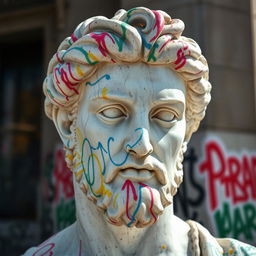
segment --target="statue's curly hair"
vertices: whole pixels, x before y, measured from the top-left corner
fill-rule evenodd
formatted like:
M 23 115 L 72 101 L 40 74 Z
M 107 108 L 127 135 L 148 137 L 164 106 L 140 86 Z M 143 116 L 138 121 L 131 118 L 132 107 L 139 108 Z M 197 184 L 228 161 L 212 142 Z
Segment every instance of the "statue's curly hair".
M 80 93 L 84 83 L 97 69 L 101 63 L 116 63 L 125 62 L 129 63 L 142 62 L 152 65 L 167 65 L 181 77 L 185 81 L 186 87 L 186 142 L 190 139 L 192 133 L 196 131 L 200 122 L 204 117 L 206 108 L 210 100 L 210 95 L 211 85 L 208 81 L 208 65 L 198 45 L 194 40 L 181 36 L 184 29 L 184 24 L 181 20 L 173 19 L 163 11 L 155 11 L 142 7 L 138 7 L 128 11 L 119 10 L 112 19 L 101 16 L 94 17 L 86 20 L 78 25 L 71 37 L 67 37 L 60 45 L 57 52 L 50 61 L 47 74 L 43 86 L 45 97 L 45 110 L 48 117 L 52 118 L 54 108 L 64 109 L 68 112 L 73 113 L 77 106 L 80 99 Z M 71 117 L 71 123 L 75 115 L 74 113 Z

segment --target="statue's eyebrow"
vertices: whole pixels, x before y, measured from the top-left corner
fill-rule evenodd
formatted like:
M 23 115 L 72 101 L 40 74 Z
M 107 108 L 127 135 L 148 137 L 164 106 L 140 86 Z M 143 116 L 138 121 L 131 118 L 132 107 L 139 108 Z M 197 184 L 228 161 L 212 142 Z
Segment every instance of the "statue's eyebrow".
M 96 101 L 100 100 L 101 101 L 103 100 L 107 102 L 110 101 L 122 102 L 127 103 L 133 103 L 135 99 L 128 94 L 121 93 L 115 94 L 114 94 L 110 92 L 105 95 L 97 95 L 94 97 L 90 98 L 91 101 Z
M 185 102 L 183 100 L 175 98 L 171 98 L 167 97 L 169 98 L 161 98 L 153 101 L 152 103 L 153 105 L 166 104 L 164 103 L 169 104 L 167 103 L 174 104 L 178 104 L 185 105 Z
M 182 100 L 176 98 L 170 97 L 165 97 L 156 100 L 152 102 L 152 106 L 154 107 L 161 106 L 169 106 L 175 109 L 176 109 L 177 112 L 182 113 L 184 112 L 185 108 L 185 102 Z

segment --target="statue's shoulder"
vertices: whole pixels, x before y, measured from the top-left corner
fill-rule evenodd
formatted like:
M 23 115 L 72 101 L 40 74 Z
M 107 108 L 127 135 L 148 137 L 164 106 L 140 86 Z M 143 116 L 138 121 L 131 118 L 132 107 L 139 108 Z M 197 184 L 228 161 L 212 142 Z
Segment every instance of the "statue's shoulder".
M 226 256 L 232 255 L 245 256 L 256 256 L 256 247 L 253 246 L 239 241 L 234 239 L 227 238 L 223 238 L 221 239 L 216 239 L 221 247 L 222 247 L 224 251 L 223 255 Z
M 229 256 L 233 255 L 240 256 L 256 256 L 256 247 L 246 244 L 234 239 L 226 238 L 219 239 L 212 236 L 207 229 L 200 224 L 194 221 L 190 220 L 186 222 L 190 225 L 189 238 L 189 242 L 190 248 L 192 252 L 192 255 L 199 256 Z
M 79 248 L 80 250 L 79 244 L 79 240 L 76 229 L 76 224 L 73 224 L 60 232 L 52 236 L 48 239 L 39 245 L 35 247 L 33 247 L 27 250 L 23 256 L 38 256 L 46 255 L 67 256 L 79 256 Z

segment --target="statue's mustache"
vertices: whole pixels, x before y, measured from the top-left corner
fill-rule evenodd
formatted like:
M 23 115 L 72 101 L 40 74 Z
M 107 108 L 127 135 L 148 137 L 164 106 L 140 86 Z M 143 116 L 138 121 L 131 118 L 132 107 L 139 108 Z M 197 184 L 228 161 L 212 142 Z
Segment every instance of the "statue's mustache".
M 159 161 L 153 157 L 152 156 L 148 156 L 142 163 L 138 163 L 135 159 L 131 158 L 128 158 L 126 162 L 121 166 L 116 166 L 110 161 L 107 166 L 106 172 L 104 176 L 104 182 L 107 183 L 111 183 L 119 173 L 126 170 L 127 169 L 133 169 L 139 172 L 147 170 L 148 171 L 155 175 L 157 179 L 162 185 L 166 185 L 168 181 L 167 171 L 164 165 Z

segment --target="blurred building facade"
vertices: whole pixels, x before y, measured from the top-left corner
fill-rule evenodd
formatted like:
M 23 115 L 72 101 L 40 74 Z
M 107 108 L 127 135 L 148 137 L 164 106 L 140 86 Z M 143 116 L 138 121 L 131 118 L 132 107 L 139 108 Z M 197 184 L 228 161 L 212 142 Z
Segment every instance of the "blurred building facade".
M 107 1 L 93 0 L 0 0 L 0 87 L 2 92 L 0 96 L 0 221 L 0 252 L 4 255 L 18 255 L 27 248 L 38 243 L 52 234 L 75 221 L 75 210 L 72 186 L 72 177 L 65 164 L 62 146 L 51 121 L 46 118 L 43 108 L 42 82 L 45 76 L 48 62 L 62 40 L 67 36 L 71 35 L 76 26 L 82 21 L 92 16 L 101 15 L 111 18 L 119 8 L 129 9 L 138 6 L 164 10 L 174 18 L 181 18 L 186 26 L 184 35 L 197 41 L 208 61 L 210 69 L 210 80 L 213 86 L 212 99 L 205 118 L 198 133 L 193 137 L 184 162 L 185 180 L 175 201 L 175 209 L 178 215 L 185 219 L 192 218 L 202 223 L 217 236 L 229 236 L 256 245 L 256 150 L 255 63 L 256 55 L 254 34 L 256 30 L 256 7 L 255 0 L 157 0 L 111 0 Z

